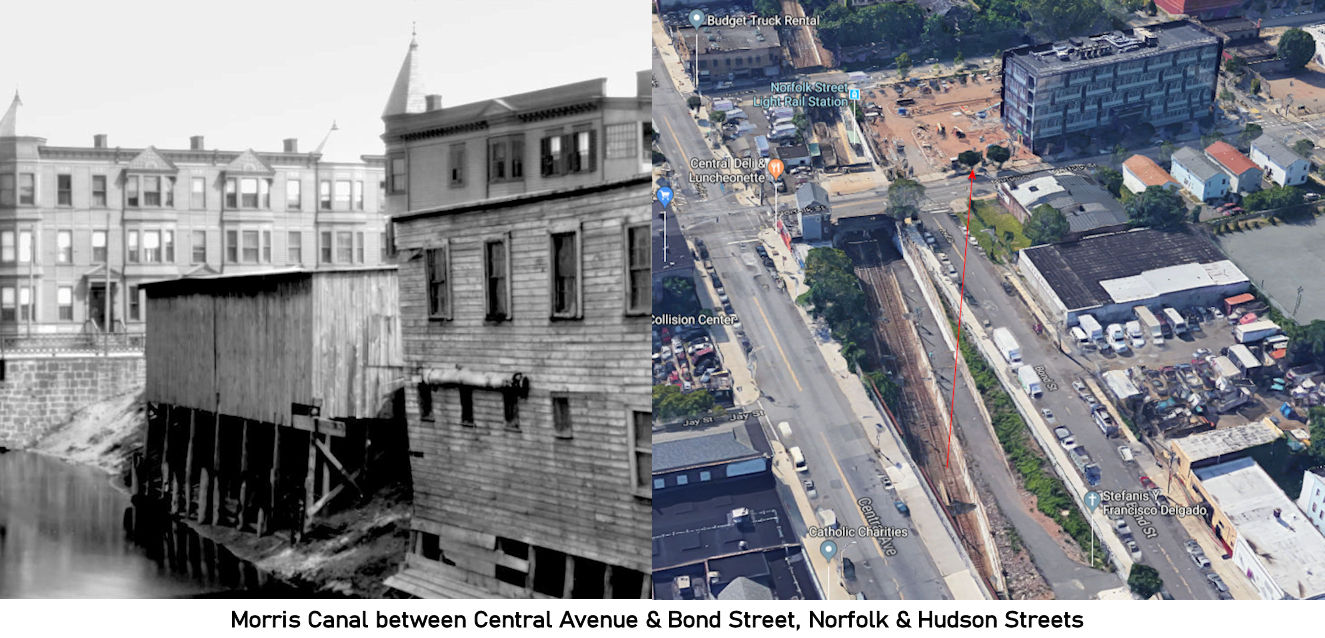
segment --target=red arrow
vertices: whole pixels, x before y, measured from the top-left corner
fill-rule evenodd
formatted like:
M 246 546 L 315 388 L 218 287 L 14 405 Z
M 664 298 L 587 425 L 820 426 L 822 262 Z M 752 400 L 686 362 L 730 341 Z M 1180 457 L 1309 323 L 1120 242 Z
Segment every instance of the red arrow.
M 953 372 L 951 377 L 952 383 L 952 392 L 949 408 L 949 423 L 947 449 L 945 456 L 945 468 L 950 464 L 951 446 L 955 412 L 955 398 L 957 382 L 958 363 L 960 359 L 962 316 L 967 255 L 970 243 L 970 222 L 973 205 L 973 186 L 975 179 L 973 166 L 969 175 L 968 196 L 968 212 L 965 230 L 965 240 L 963 246 L 963 265 L 960 282 L 959 304 L 958 310 Z

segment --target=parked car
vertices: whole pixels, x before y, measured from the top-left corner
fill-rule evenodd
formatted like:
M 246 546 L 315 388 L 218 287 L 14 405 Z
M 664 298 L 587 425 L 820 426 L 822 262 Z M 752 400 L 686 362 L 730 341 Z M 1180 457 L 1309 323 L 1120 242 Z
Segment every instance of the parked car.
M 1207 579 L 1216 590 L 1222 594 L 1229 591 L 1227 586 L 1221 578 L 1215 573 L 1211 572 L 1206 574 Z
M 808 479 L 803 481 L 803 486 L 809 498 L 817 498 L 817 492 L 813 481 Z
M 1117 448 L 1120 458 L 1125 462 L 1134 462 L 1134 454 L 1128 445 L 1122 445 Z
M 1130 527 L 1124 516 L 1119 516 L 1114 518 L 1113 524 L 1116 530 L 1122 535 L 1130 535 L 1131 533 Z
M 1143 555 L 1139 547 L 1131 537 L 1125 540 L 1125 544 L 1131 556 L 1135 561 L 1139 561 L 1142 559 Z
M 1068 428 L 1060 426 L 1054 429 L 1054 433 L 1060 443 L 1066 450 L 1070 450 L 1076 446 L 1076 442 L 1074 436 Z
M 1050 409 L 1046 408 L 1042 408 L 1041 412 L 1044 417 L 1046 421 L 1051 423 L 1055 421 L 1054 413 Z
M 1158 489 L 1156 485 L 1148 476 L 1144 475 L 1139 475 L 1139 481 L 1143 487 L 1147 490 L 1151 490 Z

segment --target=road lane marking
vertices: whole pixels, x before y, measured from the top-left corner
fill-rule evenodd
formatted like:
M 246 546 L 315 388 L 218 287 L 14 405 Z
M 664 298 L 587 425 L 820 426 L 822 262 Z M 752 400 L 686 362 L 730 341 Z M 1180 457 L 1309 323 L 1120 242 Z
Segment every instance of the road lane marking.
M 667 118 L 663 117 L 662 120 L 678 151 L 684 160 L 683 165 L 688 168 L 690 164 L 689 158 L 669 122 Z
M 827 451 L 829 458 L 842 481 L 843 486 L 852 500 L 853 510 L 858 517 L 867 528 L 870 524 L 865 518 L 859 507 L 859 500 L 854 493 L 831 448 L 823 432 L 819 432 L 821 438 Z M 866 544 L 880 559 L 881 564 L 887 564 L 887 557 L 883 555 L 876 542 Z M 898 584 L 897 596 L 901 599 L 906 599 Z M 895 577 L 893 582 L 897 584 Z
M 762 306 L 756 297 L 752 295 L 751 299 L 755 302 L 757 309 L 766 325 L 777 349 L 784 362 L 785 366 L 797 388 L 798 392 L 803 392 L 803 388 L 799 382 L 797 376 L 791 366 L 790 361 L 785 352 Z

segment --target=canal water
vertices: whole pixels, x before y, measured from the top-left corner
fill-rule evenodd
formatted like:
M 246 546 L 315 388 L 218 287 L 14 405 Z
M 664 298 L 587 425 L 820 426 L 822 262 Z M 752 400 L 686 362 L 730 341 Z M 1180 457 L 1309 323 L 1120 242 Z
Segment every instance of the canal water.
M 0 598 L 139 598 L 279 595 L 280 587 L 248 564 L 182 525 L 133 506 L 127 493 L 112 486 L 110 477 L 102 471 L 28 453 L 0 453 Z

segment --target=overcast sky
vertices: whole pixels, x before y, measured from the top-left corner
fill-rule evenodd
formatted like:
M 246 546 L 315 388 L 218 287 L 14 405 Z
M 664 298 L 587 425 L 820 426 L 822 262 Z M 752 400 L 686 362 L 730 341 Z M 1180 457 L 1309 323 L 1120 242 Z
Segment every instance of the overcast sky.
M 202 3 L 156 0 L 129 0 L 125 2 L 14 2 L 5 7 L 0 45 L 0 113 L 18 90 L 22 96 L 17 133 L 45 137 L 50 145 L 90 146 L 94 133 L 107 133 L 111 146 L 187 148 L 190 135 L 205 135 L 207 148 L 280 150 L 282 138 L 298 137 L 301 151 L 313 150 L 335 120 L 339 127 L 325 149 L 329 160 L 381 153 L 382 111 L 409 44 L 411 23 L 416 21 L 422 68 L 428 93 L 441 93 L 444 105 L 454 105 L 598 77 L 607 77 L 609 95 L 634 95 L 633 73 L 650 67 L 649 10 L 640 0 L 562 0 L 555 2 L 508 0 L 415 0 L 349 1 L 230 0 Z

